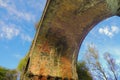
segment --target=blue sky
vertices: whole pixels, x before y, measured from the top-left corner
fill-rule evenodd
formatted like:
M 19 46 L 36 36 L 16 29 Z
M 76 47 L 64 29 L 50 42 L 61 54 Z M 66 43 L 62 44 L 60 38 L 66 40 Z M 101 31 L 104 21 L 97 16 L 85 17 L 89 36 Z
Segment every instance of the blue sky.
M 0 0 L 0 65 L 11 69 L 16 68 L 20 59 L 25 56 L 29 49 L 32 41 L 34 37 L 35 31 L 34 25 L 35 27 L 35 25 L 39 20 L 42 14 L 42 12 L 44 8 L 46 0 L 7 0 Z M 98 50 L 99 48 L 99 52 L 101 55 L 105 52 L 110 52 L 116 59 L 117 57 L 117 61 L 120 62 L 120 56 L 119 51 L 120 53 L 120 47 L 119 43 L 120 39 L 120 18 L 116 16 L 114 16 L 103 21 L 96 25 L 89 33 L 86 37 L 82 44 L 79 54 L 79 61 L 83 56 L 84 52 L 85 53 L 88 44 L 92 43 L 96 46 Z
M 42 14 L 42 12 L 44 8 L 46 0 L 0 0 L 0 65 L 11 69 L 16 68 L 20 59 L 27 53 L 30 47 L 32 41 L 34 37 L 35 31 L 35 25 L 39 20 Z

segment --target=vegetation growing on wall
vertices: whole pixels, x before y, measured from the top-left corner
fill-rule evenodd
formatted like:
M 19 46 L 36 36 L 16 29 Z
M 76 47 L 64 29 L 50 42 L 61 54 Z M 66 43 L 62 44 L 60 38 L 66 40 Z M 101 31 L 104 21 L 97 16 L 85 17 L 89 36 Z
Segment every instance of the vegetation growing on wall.
M 25 70 L 28 60 L 28 52 L 27 55 L 21 59 L 17 67 L 17 70 L 21 72 L 23 72 Z

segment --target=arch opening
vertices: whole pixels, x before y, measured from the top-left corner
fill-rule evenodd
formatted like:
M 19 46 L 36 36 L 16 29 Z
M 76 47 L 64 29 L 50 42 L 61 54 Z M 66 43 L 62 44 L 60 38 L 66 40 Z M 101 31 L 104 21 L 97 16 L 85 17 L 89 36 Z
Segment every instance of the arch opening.
M 120 18 L 119 16 L 113 16 L 111 17 L 110 17 L 102 21 L 92 28 L 91 29 L 85 37 L 85 38 L 82 43 L 79 54 L 78 59 L 78 61 L 83 62 L 81 61 L 85 62 L 84 61 L 86 62 L 86 66 L 88 67 L 88 73 L 89 71 L 93 79 L 102 80 L 100 79 L 108 79 L 106 80 L 112 79 L 116 79 L 116 80 L 120 78 L 120 76 L 116 74 L 120 74 L 118 71 L 117 73 L 118 67 L 120 67 L 119 59 L 120 55 L 119 54 L 120 51 L 119 47 L 120 49 L 119 40 L 120 28 L 119 24 Z M 101 69 L 99 67 L 102 67 L 101 71 L 102 69 L 104 70 L 103 73 L 99 70 L 98 69 Z M 99 68 L 96 70 L 94 69 L 96 69 L 95 65 L 96 66 Z M 105 76 L 101 75 L 99 75 L 104 73 L 105 75 Z M 115 69 L 110 68 L 111 66 L 115 68 Z M 96 65 L 98 64 L 94 61 L 97 61 L 99 65 Z M 94 75 L 96 71 L 96 76 L 94 76 Z M 97 72 L 101 73 L 98 75 Z M 90 64 L 94 64 L 95 66 L 94 66 Z M 106 78 L 104 77 L 106 76 Z

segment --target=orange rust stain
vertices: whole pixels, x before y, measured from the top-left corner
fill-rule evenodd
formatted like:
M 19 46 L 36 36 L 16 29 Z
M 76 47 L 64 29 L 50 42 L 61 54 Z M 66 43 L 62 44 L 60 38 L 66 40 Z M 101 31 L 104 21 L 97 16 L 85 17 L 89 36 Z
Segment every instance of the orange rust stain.
M 70 61 L 65 58 L 63 57 L 62 56 L 61 61 L 63 64 L 61 65 L 62 71 L 62 75 L 65 77 L 70 77 L 71 79 L 72 75 L 72 71 L 71 73 L 72 70 L 72 67 L 70 66 L 72 66 L 70 62 L 68 62 Z
M 47 41 L 45 42 L 41 45 L 40 43 L 38 46 L 38 51 L 41 52 L 50 53 L 50 49 L 49 44 Z

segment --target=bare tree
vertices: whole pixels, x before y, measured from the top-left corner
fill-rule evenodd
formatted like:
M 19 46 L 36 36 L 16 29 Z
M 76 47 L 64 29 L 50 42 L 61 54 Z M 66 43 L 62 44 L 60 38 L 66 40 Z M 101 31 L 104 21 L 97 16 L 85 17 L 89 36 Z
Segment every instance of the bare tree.
M 98 80 L 118 80 L 120 76 L 119 77 L 118 71 L 119 73 L 119 68 L 120 68 L 118 64 L 117 64 L 115 59 L 112 57 L 110 53 L 104 53 L 104 58 L 100 58 L 99 53 L 95 46 L 96 45 L 91 44 L 87 46 L 89 47 L 88 48 L 86 52 L 84 60 L 85 60 L 87 64 L 86 64 L 89 69 L 89 70 L 93 76 L 95 80 L 97 79 Z M 103 63 L 99 60 L 102 59 Z M 106 64 L 106 68 L 105 66 Z
M 109 54 L 111 53 L 105 53 L 104 55 L 104 59 L 107 61 L 108 65 L 108 66 L 110 70 L 113 74 L 114 78 L 114 80 L 119 80 L 117 79 L 116 68 L 116 63 L 114 58 L 113 60 L 113 57 Z
M 107 76 L 103 67 L 99 60 L 99 54 L 97 50 L 94 45 L 90 45 L 89 44 L 88 49 L 85 56 L 86 56 L 85 60 L 86 59 L 85 61 L 87 61 L 87 66 L 88 66 L 90 71 L 92 71 L 93 76 L 95 74 L 94 78 L 95 77 L 105 80 L 108 80 Z

